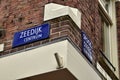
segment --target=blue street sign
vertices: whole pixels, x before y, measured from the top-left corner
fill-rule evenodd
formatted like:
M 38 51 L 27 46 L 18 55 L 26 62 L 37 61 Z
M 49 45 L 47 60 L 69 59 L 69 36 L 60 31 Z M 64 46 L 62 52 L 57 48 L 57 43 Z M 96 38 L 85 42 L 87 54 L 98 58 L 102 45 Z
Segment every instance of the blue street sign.
M 32 27 L 34 28 L 29 28 L 29 29 L 18 32 L 17 31 L 14 35 L 13 43 L 12 47 L 16 47 L 22 45 L 36 41 L 48 38 L 50 34 L 50 24 L 46 23 L 47 24 L 41 24 L 43 25 Z
M 85 32 L 82 31 L 81 33 L 82 37 L 82 49 L 83 55 L 84 53 L 86 57 L 91 61 L 93 60 L 92 53 L 92 43 L 88 37 Z

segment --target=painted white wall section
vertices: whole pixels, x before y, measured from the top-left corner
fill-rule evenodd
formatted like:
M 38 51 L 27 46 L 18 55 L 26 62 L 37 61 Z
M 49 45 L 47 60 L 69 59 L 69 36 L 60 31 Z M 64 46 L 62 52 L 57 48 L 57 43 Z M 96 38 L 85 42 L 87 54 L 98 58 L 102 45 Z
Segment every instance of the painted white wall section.
M 116 13 L 115 8 L 116 4 L 115 6 L 115 1 L 113 0 L 112 5 L 113 5 L 112 12 L 113 12 L 112 17 L 113 24 L 112 27 L 110 27 L 111 32 L 110 30 L 111 40 L 110 38 L 111 42 L 111 54 L 112 52 L 111 57 L 111 61 L 114 66 L 116 69 L 115 73 L 118 78 L 120 78 L 119 75 L 119 65 L 118 52 L 118 48 L 117 44 L 118 46 L 117 37 L 117 28 L 116 23 L 117 23 L 116 19 L 116 15 L 115 11 Z M 118 33 L 118 35 L 119 35 L 119 34 Z M 119 1 L 120 1 L 120 0 L 119 0 Z
M 54 53 L 58 52 L 61 57 L 63 57 L 64 60 L 66 56 L 67 51 L 66 53 L 67 45 L 67 41 L 62 41 L 60 42 L 49 45 L 41 47 L 27 51 L 12 55 L 7 57 L 1 58 L 0 59 L 0 80 L 14 80 L 30 76 L 38 74 L 45 73 L 47 72 L 56 70 L 57 64 L 54 54 Z M 64 61 L 65 63 L 65 60 Z
M 0 44 L 0 51 L 1 53 L 4 49 L 4 43 L 2 44 Z
M 56 52 L 63 58 L 64 68 L 66 68 L 79 80 L 101 80 L 101 79 L 98 75 L 93 69 L 79 53 L 71 44 L 68 40 L 64 40 L 56 43 L 50 44 L 45 46 L 30 50 L 26 51 L 16 54 L 9 56 L 5 56 L 7 57 L 0 58 L 0 80 L 14 80 L 23 78 L 36 75 L 39 74 L 48 72 L 56 70 L 57 64 L 54 54 Z
M 67 6 L 57 4 L 53 3 L 50 3 L 45 5 L 45 9 L 44 12 L 45 10 L 44 15 L 44 21 L 56 18 L 62 16 L 69 15 L 80 29 L 81 27 L 81 13 L 78 9 Z
M 77 50 L 69 43 L 68 42 L 68 46 L 67 50 L 68 48 L 67 57 L 67 68 L 76 76 L 78 80 L 102 80 L 98 75 L 93 69 L 86 61 L 83 57 L 84 56 L 81 56 Z

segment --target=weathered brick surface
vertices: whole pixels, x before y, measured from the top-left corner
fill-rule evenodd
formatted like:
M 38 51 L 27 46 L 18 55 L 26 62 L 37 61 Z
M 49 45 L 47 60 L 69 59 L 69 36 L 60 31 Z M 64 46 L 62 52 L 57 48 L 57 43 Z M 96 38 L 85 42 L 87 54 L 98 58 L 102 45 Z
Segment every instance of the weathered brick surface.
M 60 38 L 61 37 L 69 37 L 77 46 L 81 51 L 81 33 L 80 35 L 81 30 L 86 32 L 92 42 L 93 46 L 94 57 L 95 61 L 97 59 L 98 51 L 101 47 L 101 30 L 99 14 L 98 9 L 98 0 L 1 0 L 0 3 L 0 26 L 2 26 L 6 31 L 5 37 L 1 39 L 0 43 L 1 42 L 5 43 L 5 51 L 0 54 L 0 55 L 4 55 L 10 53 L 27 48 L 35 46 L 49 42 Z M 82 14 L 82 18 L 81 27 L 82 29 L 80 30 L 71 20 L 68 16 L 57 18 L 46 22 L 49 22 L 51 26 L 50 32 L 50 36 L 48 39 L 31 43 L 30 44 L 14 48 L 12 48 L 12 46 L 13 36 L 15 32 L 27 29 L 36 25 L 39 25 L 43 23 L 44 9 L 44 5 L 51 2 L 52 2 L 56 3 L 73 7 L 78 8 L 79 10 Z
M 119 65 L 119 69 L 120 67 L 120 34 L 119 36 L 120 32 L 120 2 L 116 2 L 116 9 L 117 13 L 116 11 L 117 23 L 117 32 L 118 36 L 117 34 L 118 44 L 118 53 Z M 119 70 L 119 72 L 120 72 L 120 71 Z

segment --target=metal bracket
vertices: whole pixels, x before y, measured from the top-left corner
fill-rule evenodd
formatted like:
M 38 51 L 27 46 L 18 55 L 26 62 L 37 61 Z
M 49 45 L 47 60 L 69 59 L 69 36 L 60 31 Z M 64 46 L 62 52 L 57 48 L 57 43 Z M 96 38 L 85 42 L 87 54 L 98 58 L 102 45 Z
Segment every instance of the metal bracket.
M 56 53 L 54 54 L 58 65 L 57 69 L 59 69 L 63 68 L 63 58 L 61 56 L 60 57 L 58 53 Z

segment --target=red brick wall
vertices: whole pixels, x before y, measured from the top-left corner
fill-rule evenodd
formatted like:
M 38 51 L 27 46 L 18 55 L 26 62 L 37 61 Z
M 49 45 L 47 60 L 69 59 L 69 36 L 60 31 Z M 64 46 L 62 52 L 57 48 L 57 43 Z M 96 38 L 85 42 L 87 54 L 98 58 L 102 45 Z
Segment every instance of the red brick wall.
M 117 17 L 116 15 L 117 19 L 117 33 L 118 35 L 117 34 L 118 42 L 118 55 L 119 59 L 118 57 L 119 61 L 119 69 L 120 67 L 120 2 L 116 2 L 116 10 L 117 12 L 116 13 Z M 119 72 L 120 72 L 120 71 L 119 70 Z
M 10 53 L 27 48 L 45 43 L 50 42 L 54 40 L 58 39 L 61 37 L 67 36 L 68 37 L 75 43 L 80 50 L 81 50 L 81 38 L 80 29 L 78 29 L 68 16 L 63 17 L 52 20 L 46 22 L 50 22 L 51 26 L 50 38 L 49 38 L 45 40 L 39 41 L 22 46 L 14 48 L 12 48 L 12 46 L 13 36 L 15 32 L 19 31 L 32 27 L 36 25 L 39 25 L 43 23 L 44 9 L 45 4 L 52 2 L 69 6 L 77 8 L 81 11 L 82 15 L 81 30 L 85 31 L 89 37 L 93 44 L 94 55 L 94 59 L 97 59 L 98 49 L 101 48 L 101 34 L 100 30 L 101 30 L 99 14 L 98 9 L 98 0 L 1 0 L 0 3 L 0 26 L 2 26 L 6 31 L 5 37 L 1 39 L 0 43 L 1 42 L 5 43 L 5 51 L 1 52 L 0 56 L 1 55 L 4 55 Z

